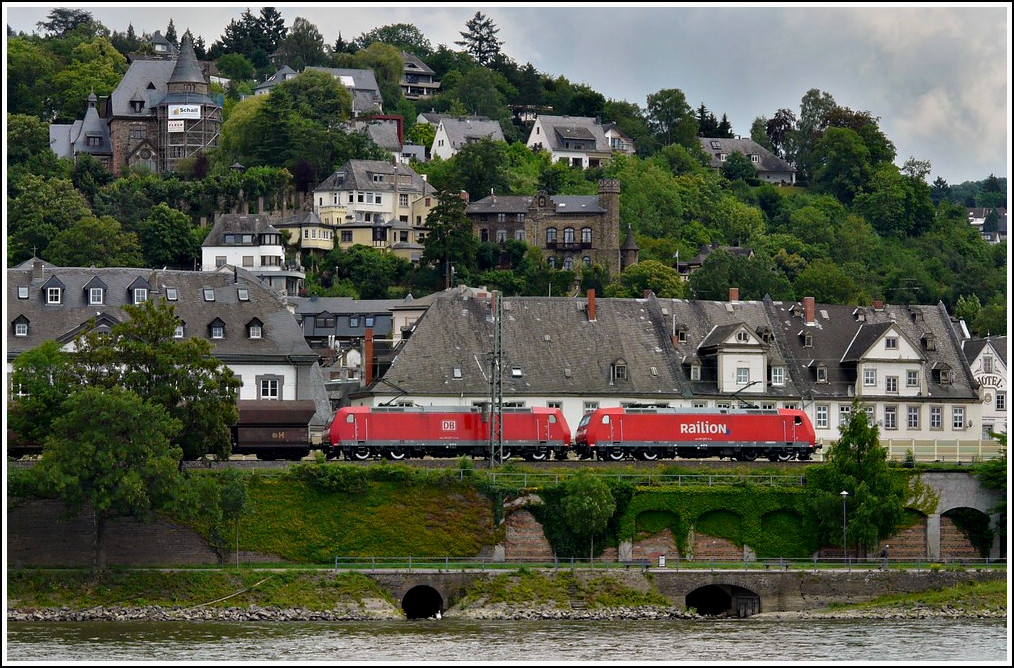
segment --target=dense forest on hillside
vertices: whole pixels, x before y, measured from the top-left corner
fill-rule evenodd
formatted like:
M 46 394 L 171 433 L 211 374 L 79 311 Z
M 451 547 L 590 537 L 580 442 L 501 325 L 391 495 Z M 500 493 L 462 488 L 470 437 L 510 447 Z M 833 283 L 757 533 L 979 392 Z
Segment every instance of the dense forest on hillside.
M 455 264 L 456 280 L 516 294 L 567 294 L 591 288 L 607 296 L 639 296 L 646 288 L 663 297 L 722 299 L 737 285 L 742 299 L 815 297 L 821 303 L 867 304 L 876 299 L 895 303 L 944 304 L 977 334 L 1006 334 L 1006 244 L 988 244 L 968 222 L 966 207 L 1006 207 L 1006 179 L 985 174 L 981 181 L 951 185 L 939 179 L 927 184 L 931 164 L 911 156 L 899 168 L 895 148 L 871 111 L 841 107 L 829 92 L 813 87 L 797 104 L 758 115 L 748 131 L 732 128 L 724 114 L 673 89 L 658 90 L 642 102 L 608 99 L 590 87 L 512 60 L 503 53 L 495 22 L 479 12 L 461 28 L 462 41 L 436 47 L 412 24 L 392 24 L 328 45 L 315 25 L 299 17 L 287 28 L 276 10 L 266 7 L 231 21 L 212 45 L 193 39 L 197 58 L 212 62 L 229 85 L 212 87 L 223 98 L 224 121 L 218 146 L 173 173 L 130 172 L 116 179 L 93 159 L 61 160 L 50 150 L 48 126 L 82 119 L 89 95 L 110 96 L 128 68 L 127 54 L 144 53 L 155 30 L 177 46 L 186 26 L 145 26 L 143 33 L 110 31 L 82 9 L 54 9 L 34 34 L 7 32 L 7 266 L 35 256 L 60 266 L 137 266 L 195 268 L 208 227 L 200 225 L 224 202 L 310 190 L 348 159 L 385 159 L 389 155 L 345 124 L 351 112 L 348 92 L 330 77 L 308 72 L 275 86 L 269 95 L 243 97 L 283 65 L 373 69 L 382 93 L 385 113 L 403 116 L 407 141 L 429 146 L 434 128 L 414 122 L 420 112 L 479 115 L 500 121 L 506 141 L 473 142 L 450 159 L 411 164 L 444 195 L 466 191 L 474 201 L 487 195 L 594 194 L 599 178 L 619 178 L 621 230 L 634 230 L 641 261 L 616 276 L 595 265 L 570 272 L 548 267 L 537 250 L 510 241 L 506 250 L 452 233 L 461 229 L 462 212 L 449 205 L 429 222 Z M 445 287 L 440 266 L 415 265 L 371 248 L 358 247 L 306 258 L 308 294 L 378 298 L 424 294 Z M 583 171 L 550 161 L 548 153 L 531 151 L 524 143 L 531 127 L 522 111 L 597 118 L 616 123 L 638 146 L 635 156 L 618 155 L 603 167 Z M 733 154 L 720 172 L 710 169 L 697 137 L 750 137 L 796 167 L 800 183 L 781 187 L 760 183 L 749 160 Z M 402 50 L 422 58 L 441 83 L 438 95 L 413 103 L 401 95 Z M 681 281 L 674 266 L 677 252 L 683 263 L 709 244 L 752 248 L 752 258 L 715 250 L 688 282 Z M 229 169 L 236 161 L 248 168 L 242 174 Z

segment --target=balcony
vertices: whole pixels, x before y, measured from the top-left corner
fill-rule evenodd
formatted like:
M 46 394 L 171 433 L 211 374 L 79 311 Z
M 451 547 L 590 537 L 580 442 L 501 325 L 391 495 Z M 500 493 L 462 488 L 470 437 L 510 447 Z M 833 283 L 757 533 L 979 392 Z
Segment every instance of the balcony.
M 573 251 L 589 249 L 593 249 L 593 243 L 589 241 L 565 241 L 554 240 L 546 242 L 545 247 L 546 249 L 559 251 Z

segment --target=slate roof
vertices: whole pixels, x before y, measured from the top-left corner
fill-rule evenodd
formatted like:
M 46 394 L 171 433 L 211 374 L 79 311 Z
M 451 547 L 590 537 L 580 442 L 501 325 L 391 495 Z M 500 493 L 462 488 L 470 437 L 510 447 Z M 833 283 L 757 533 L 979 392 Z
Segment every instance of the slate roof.
M 349 125 L 353 130 L 366 134 L 378 147 L 393 152 L 400 152 L 402 148 L 402 143 L 399 138 L 397 124 L 390 122 L 377 121 L 354 121 Z
M 972 363 L 982 352 L 987 346 L 991 346 L 1005 367 L 1007 362 L 1007 336 L 997 336 L 993 337 L 966 339 L 962 341 L 962 350 L 968 363 Z
M 189 35 L 184 34 L 179 54 L 169 80 L 170 83 L 190 83 L 207 84 L 205 78 L 195 54 Z
M 325 72 L 337 79 L 349 90 L 353 98 L 353 110 L 358 111 L 381 110 L 383 101 L 373 70 L 365 69 L 329 68 L 316 66 L 307 66 L 303 71 L 316 70 Z
M 548 150 L 575 150 L 573 149 L 565 149 L 561 143 L 561 138 L 567 138 L 589 140 L 594 140 L 595 144 L 594 151 L 611 152 L 611 148 L 604 132 L 603 127 L 595 118 L 585 117 L 559 116 L 539 115 L 538 120 L 544 130 L 544 135 L 540 135 Z
M 511 213 L 526 213 L 531 207 L 535 196 L 491 195 L 480 200 L 469 203 L 466 207 L 466 214 Z M 605 213 L 605 209 L 600 204 L 598 195 L 555 195 L 550 197 L 553 207 L 553 211 L 557 214 Z
M 271 88 L 280 83 L 293 77 L 298 73 L 286 64 L 278 70 L 263 82 L 254 88 L 255 91 L 263 89 Z
M 487 121 L 492 120 L 485 116 L 479 115 L 459 117 L 448 114 L 432 112 L 426 112 L 418 114 L 417 118 L 417 122 L 428 123 L 438 126 L 441 120 L 452 118 L 462 118 L 475 121 Z
M 185 324 L 184 337 L 205 337 L 211 342 L 214 356 L 230 361 L 243 360 L 286 360 L 291 356 L 314 355 L 304 340 L 302 332 L 280 298 L 249 272 L 238 268 L 233 272 L 200 272 L 135 268 L 102 268 L 56 267 L 44 265 L 41 277 L 33 278 L 32 267 L 7 269 L 7 318 L 12 322 L 21 315 L 30 322 L 28 336 L 14 336 L 8 327 L 7 360 L 48 340 L 68 341 L 72 332 L 86 325 L 92 317 L 103 317 L 113 324 L 128 319 L 123 306 L 131 303 L 129 287 L 137 280 L 147 282 L 149 299 L 165 298 L 166 288 L 177 288 L 178 300 L 174 302 L 175 311 Z M 42 286 L 54 277 L 65 286 L 61 304 L 47 304 Z M 88 304 L 85 286 L 96 277 L 107 287 L 102 305 Z M 210 339 L 208 325 L 217 318 L 224 322 L 226 335 L 224 339 Z M 262 339 L 249 339 L 245 328 L 255 317 L 263 323 Z M 18 299 L 18 286 L 29 286 L 29 298 Z M 213 288 L 215 300 L 210 302 L 204 300 L 203 288 Z M 238 288 L 247 288 L 249 301 L 239 299 Z
M 786 359 L 788 370 L 804 396 L 847 400 L 853 396 L 856 379 L 855 361 L 860 357 L 856 350 L 884 332 L 888 323 L 892 323 L 915 348 L 921 352 L 924 338 L 928 334 L 934 338 L 936 350 L 920 354 L 931 363 L 923 369 L 928 376 L 932 367 L 948 366 L 952 372 L 952 382 L 941 384 L 926 378 L 929 387 L 927 399 L 977 401 L 977 386 L 963 357 L 960 344 L 944 305 L 918 307 L 923 319 L 915 319 L 911 306 L 885 305 L 881 308 L 823 304 L 815 305 L 814 325 L 806 326 L 800 303 L 775 301 L 766 298 L 765 303 L 776 340 Z M 827 382 L 818 384 L 814 368 L 821 363 L 827 366 Z M 805 347 L 805 338 L 799 334 L 809 330 L 812 335 L 812 348 Z M 864 316 L 865 320 L 857 319 L 857 314 Z
M 436 189 L 408 166 L 403 164 L 394 165 L 386 161 L 364 160 L 350 160 L 319 184 L 314 191 L 327 190 L 366 190 L 376 192 L 393 192 L 396 186 L 392 178 L 379 182 L 373 181 L 372 174 L 393 175 L 397 174 L 403 180 L 397 184 L 399 193 L 410 192 L 435 195 Z M 405 176 L 410 180 L 410 184 L 403 183 Z
M 99 115 L 96 105 L 97 98 L 93 92 L 88 96 L 88 107 L 80 127 L 75 123 L 73 128 L 77 130 L 76 136 L 68 137 L 73 147 L 73 153 L 106 154 L 112 154 L 112 148 L 108 125 Z M 100 141 L 98 145 L 89 145 L 89 137 L 98 137 Z
M 495 120 L 482 121 L 456 117 L 442 119 L 440 122 L 447 136 L 451 149 L 461 149 L 469 140 L 475 140 L 480 138 L 487 137 L 495 141 L 505 141 L 500 122 Z
M 756 142 L 750 139 L 706 138 L 700 136 L 699 141 L 705 153 L 711 157 L 711 167 L 720 169 L 723 163 L 720 158 L 720 154 L 724 153 L 728 156 L 737 151 L 745 156 L 758 155 L 758 163 L 753 163 L 758 172 L 796 172 L 792 166 Z M 713 142 L 718 142 L 718 148 L 713 146 Z
M 219 214 L 201 247 L 215 247 L 225 245 L 224 240 L 225 234 L 242 233 L 251 233 L 257 235 L 264 233 L 278 233 L 278 229 L 272 225 L 268 216 L 264 214 L 230 214 Z
M 434 75 L 435 71 L 427 65 L 419 57 L 405 51 L 400 51 L 404 62 L 404 70 L 407 72 Z
M 650 300 L 596 298 L 596 320 L 590 323 L 584 307 L 588 300 L 539 297 L 505 297 L 502 328 L 504 398 L 536 394 L 583 396 L 621 395 L 652 400 L 684 391 L 681 374 L 671 366 L 671 342 L 661 328 L 657 303 Z M 488 393 L 488 355 L 492 345 L 493 328 L 489 299 L 463 298 L 459 291 L 446 291 L 435 298 L 383 377 L 411 394 L 436 395 L 483 395 Z M 620 359 L 627 364 L 629 380 L 611 381 L 611 366 Z M 378 393 L 389 392 L 382 382 L 373 389 Z M 461 377 L 456 379 L 454 369 L 459 369 Z

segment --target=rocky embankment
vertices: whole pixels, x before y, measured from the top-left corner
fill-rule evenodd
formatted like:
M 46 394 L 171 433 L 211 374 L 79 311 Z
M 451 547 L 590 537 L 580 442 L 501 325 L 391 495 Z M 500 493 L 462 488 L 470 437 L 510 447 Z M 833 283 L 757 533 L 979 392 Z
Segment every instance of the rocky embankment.
M 366 600 L 359 606 L 329 610 L 312 610 L 271 606 L 227 607 L 173 607 L 151 606 L 130 607 L 114 606 L 99 606 L 82 610 L 67 607 L 51 608 L 15 608 L 7 610 L 7 621 L 32 622 L 134 621 L 360 621 L 404 618 L 403 612 L 384 600 Z

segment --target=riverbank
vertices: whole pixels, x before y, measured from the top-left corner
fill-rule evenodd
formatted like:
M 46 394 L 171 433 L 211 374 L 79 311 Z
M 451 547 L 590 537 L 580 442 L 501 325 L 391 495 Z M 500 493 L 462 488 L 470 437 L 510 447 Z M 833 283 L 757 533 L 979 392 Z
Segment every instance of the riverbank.
M 6 620 L 16 622 L 152 621 L 357 621 L 406 619 L 407 600 L 397 599 L 376 581 L 360 573 L 328 573 L 205 571 L 151 571 L 114 571 L 94 578 L 86 571 L 8 571 Z M 442 617 L 481 620 L 525 620 L 696 619 L 702 616 L 660 593 L 654 579 L 611 575 L 522 572 L 474 580 L 438 603 Z M 762 611 L 750 619 L 848 619 L 1007 618 L 1007 580 L 972 581 L 915 593 L 886 595 L 869 601 L 801 611 Z

